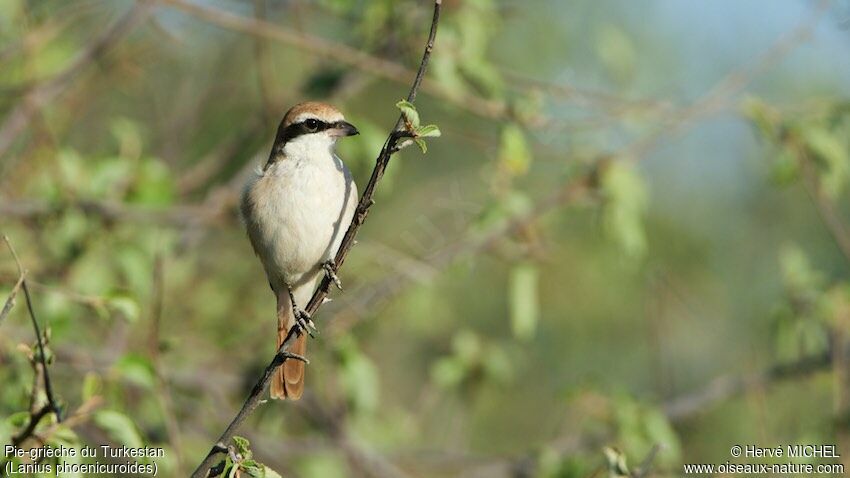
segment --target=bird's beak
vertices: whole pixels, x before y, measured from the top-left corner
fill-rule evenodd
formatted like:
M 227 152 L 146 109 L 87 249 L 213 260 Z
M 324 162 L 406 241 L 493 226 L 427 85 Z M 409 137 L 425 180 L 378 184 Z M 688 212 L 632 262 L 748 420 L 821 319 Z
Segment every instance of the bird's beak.
M 334 137 L 342 137 L 351 136 L 359 134 L 359 132 L 355 126 L 345 121 L 340 121 L 335 123 L 333 127 L 330 131 L 330 135 Z

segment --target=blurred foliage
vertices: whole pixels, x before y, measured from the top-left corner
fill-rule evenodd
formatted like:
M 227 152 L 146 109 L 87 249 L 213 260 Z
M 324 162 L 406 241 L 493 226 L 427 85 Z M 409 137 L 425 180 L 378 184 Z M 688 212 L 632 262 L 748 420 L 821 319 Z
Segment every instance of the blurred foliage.
M 804 52 L 748 79 L 749 67 L 811 7 L 806 2 L 782 1 L 772 10 L 726 1 L 681 6 L 652 2 L 444 0 L 443 18 L 426 85 L 413 106 L 402 101 L 411 78 L 379 79 L 353 59 L 333 62 L 304 47 L 219 28 L 164 3 L 69 80 L 57 98 L 37 110 L 0 160 L 0 229 L 18 249 L 49 344 L 50 374 L 67 422 L 46 416 L 34 431 L 44 443 L 79 448 L 101 444 L 162 447 L 166 457 L 155 459 L 161 476 L 186 476 L 234 414 L 273 352 L 274 301 L 233 208 L 247 173 L 265 160 L 278 118 L 291 104 L 311 97 L 337 104 L 362 135 L 341 141 L 339 151 L 362 188 L 400 109 L 426 156 L 409 147 L 391 161 L 357 246 L 340 273 L 346 288 L 318 313 L 319 338 L 310 343 L 307 394 L 301 403 L 262 403 L 223 456 L 224 476 L 368 476 L 395 467 L 417 476 L 585 477 L 597 471 L 625 477 L 657 446 L 655 476 L 678 476 L 682 462 L 726 461 L 732 443 L 832 443 L 839 439 L 841 377 L 814 375 L 704 405 L 696 415 L 670 416 L 667 404 L 684 393 L 701 391 L 714 378 L 827 354 L 850 335 L 850 276 L 840 237 L 849 221 L 850 125 L 846 66 L 835 61 L 848 42 L 830 10 Z M 24 97 L 62 71 L 133 2 L 0 0 L 0 132 Z M 429 2 L 342 0 L 240 2 L 192 0 L 249 19 L 259 15 L 293 35 L 308 33 L 413 68 L 420 57 L 431 14 Z M 0 327 L 0 442 L 8 444 L 46 400 L 34 361 L 33 335 L 21 298 Z M 539 211 L 566 184 L 586 184 L 588 191 L 493 239 L 492 234 Z M 731 73 L 749 92 L 689 109 Z M 12 257 L 0 253 L 0 298 L 5 298 L 19 277 Z

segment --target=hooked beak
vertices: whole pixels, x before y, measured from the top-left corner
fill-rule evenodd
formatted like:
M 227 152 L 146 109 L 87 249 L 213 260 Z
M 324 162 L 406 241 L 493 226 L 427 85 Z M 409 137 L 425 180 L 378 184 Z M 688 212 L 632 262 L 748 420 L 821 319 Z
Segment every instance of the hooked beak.
M 345 121 L 339 121 L 334 124 L 330 131 L 330 135 L 333 137 L 342 137 L 351 136 L 359 134 L 359 132 L 355 126 Z

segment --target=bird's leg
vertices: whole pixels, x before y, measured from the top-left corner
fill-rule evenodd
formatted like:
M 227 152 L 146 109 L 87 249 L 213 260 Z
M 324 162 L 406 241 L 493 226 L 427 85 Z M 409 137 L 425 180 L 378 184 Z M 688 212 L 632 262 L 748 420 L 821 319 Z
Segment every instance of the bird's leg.
M 322 267 L 327 277 L 332 280 L 336 287 L 341 291 L 342 289 L 342 284 L 339 278 L 336 273 L 336 265 L 333 259 L 329 259 L 322 263 Z
M 319 333 L 309 313 L 297 306 L 291 287 L 287 286 L 287 290 L 289 295 L 292 306 L 293 314 L 296 322 L 302 331 L 306 332 L 312 338 L 314 338 L 314 332 Z

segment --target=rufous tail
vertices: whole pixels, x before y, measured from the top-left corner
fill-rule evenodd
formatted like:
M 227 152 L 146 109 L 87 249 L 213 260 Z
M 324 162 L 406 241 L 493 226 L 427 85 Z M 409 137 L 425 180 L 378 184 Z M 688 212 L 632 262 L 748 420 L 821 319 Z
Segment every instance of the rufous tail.
M 288 359 L 275 372 L 270 386 L 271 398 L 297 400 L 302 396 L 304 388 L 305 364 L 301 360 Z M 295 323 L 292 305 L 288 292 L 284 290 L 278 294 L 278 308 L 277 315 L 278 319 L 277 332 L 277 350 L 281 346 L 287 335 L 289 330 Z M 292 353 L 304 356 L 306 352 L 306 334 L 300 334 L 287 350 Z

